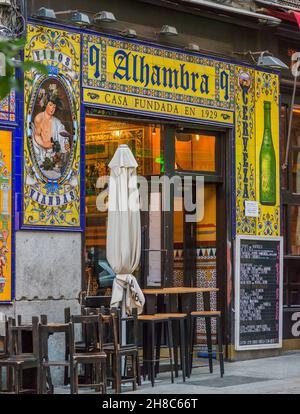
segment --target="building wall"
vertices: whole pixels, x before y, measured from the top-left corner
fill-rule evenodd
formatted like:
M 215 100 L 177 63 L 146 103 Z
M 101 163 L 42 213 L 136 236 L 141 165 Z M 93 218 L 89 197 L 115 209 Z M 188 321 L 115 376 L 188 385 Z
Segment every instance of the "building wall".
M 81 233 L 64 232 L 20 231 L 16 233 L 16 274 L 19 276 L 16 280 L 16 301 L 53 300 L 75 300 L 81 288 Z
M 64 308 L 70 307 L 73 314 L 81 313 L 78 299 L 78 295 L 81 289 L 81 270 L 82 266 L 81 257 L 82 253 L 81 244 L 81 234 L 73 232 L 52 232 L 30 231 L 18 231 L 16 235 L 16 259 L 15 300 L 12 306 L 1 306 L 0 312 L 13 317 L 21 314 L 23 323 L 30 322 L 33 316 L 47 315 L 49 322 L 64 323 Z M 50 358 L 59 360 L 64 358 L 64 337 L 56 334 L 49 342 Z M 63 380 L 63 369 L 57 369 L 53 371 L 53 384 L 61 384 Z
M 149 4 L 133 0 L 103 0 L 100 4 L 92 0 L 87 0 L 83 7 L 82 0 L 66 0 L 62 7 L 60 0 L 27 0 L 29 18 L 42 6 L 58 11 L 63 10 L 84 10 L 89 13 L 90 18 L 96 13 L 102 10 L 107 10 L 113 12 L 118 22 L 96 25 L 99 32 L 114 34 L 120 33 L 125 27 L 135 28 L 139 39 L 168 44 L 181 48 L 185 48 L 189 42 L 197 42 L 203 51 L 207 50 L 212 54 L 218 54 L 233 59 L 241 60 L 241 56 L 232 55 L 232 51 L 257 50 L 259 43 L 270 33 L 274 34 L 274 28 L 268 28 L 258 25 L 255 20 L 243 26 L 242 17 L 238 15 L 235 20 L 230 18 L 225 19 L 214 13 L 210 13 L 210 18 L 203 15 L 204 10 L 199 11 L 198 15 L 185 6 L 186 12 L 166 7 Z M 169 38 L 158 36 L 159 29 L 166 24 L 174 26 L 178 29 L 179 36 Z
M 109 31 L 113 35 L 120 29 L 128 26 L 136 28 L 139 38 L 181 48 L 193 41 L 199 44 L 204 53 L 224 55 L 229 59 L 242 61 L 245 57 L 232 53 L 248 50 L 272 50 L 276 55 L 277 47 L 276 28 L 265 28 L 257 24 L 253 28 L 234 23 L 233 19 L 222 21 L 214 20 L 214 14 L 211 19 L 204 17 L 130 0 L 101 0 L 101 5 L 93 0 L 86 0 L 84 8 L 81 0 L 66 0 L 62 7 L 60 0 L 28 0 L 29 16 L 40 7 L 49 7 L 56 10 L 69 9 L 84 9 L 95 13 L 101 10 L 111 10 L 120 22 L 103 26 L 103 31 Z M 18 231 L 16 235 L 16 253 L 15 286 L 16 299 L 13 306 L 1 306 L 0 312 L 14 316 L 22 314 L 24 321 L 29 321 L 32 315 L 47 314 L 50 322 L 63 322 L 63 308 L 70 306 L 72 312 L 76 313 L 79 307 L 77 297 L 81 287 L 82 261 L 81 234 L 76 232 L 30 231 Z M 168 42 L 164 39 L 157 39 L 157 29 L 164 24 L 176 25 L 180 35 Z M 244 352 L 229 352 L 233 359 L 239 359 L 253 357 L 254 353 Z M 64 348 L 58 340 L 53 346 L 53 353 L 58 355 Z M 257 353 L 261 356 L 266 356 L 268 351 Z M 274 354 L 279 351 L 270 351 Z M 57 380 L 62 378 L 57 376 Z

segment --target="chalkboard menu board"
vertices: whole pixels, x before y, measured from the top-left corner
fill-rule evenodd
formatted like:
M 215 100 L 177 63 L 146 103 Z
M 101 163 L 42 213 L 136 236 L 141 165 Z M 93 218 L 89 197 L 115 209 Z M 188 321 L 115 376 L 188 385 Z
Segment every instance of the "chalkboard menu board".
M 238 236 L 236 240 L 235 302 L 235 349 L 240 350 L 279 348 L 282 346 L 282 274 L 283 242 L 281 237 Z

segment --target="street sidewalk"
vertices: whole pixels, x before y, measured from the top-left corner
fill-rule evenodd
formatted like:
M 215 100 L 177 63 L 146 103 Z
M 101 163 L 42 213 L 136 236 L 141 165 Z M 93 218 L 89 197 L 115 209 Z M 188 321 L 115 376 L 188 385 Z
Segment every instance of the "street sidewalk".
M 294 350 L 279 357 L 266 358 L 250 360 L 238 362 L 225 363 L 225 374 L 223 378 L 220 378 L 218 361 L 214 363 L 214 374 L 208 374 L 208 366 L 193 369 L 192 375 L 184 384 L 180 373 L 172 385 L 170 378 L 170 373 L 159 373 L 154 388 L 147 380 L 136 392 L 126 391 L 130 388 L 126 386 L 122 387 L 122 392 L 126 394 L 158 394 L 162 395 L 169 394 L 300 394 L 300 352 Z

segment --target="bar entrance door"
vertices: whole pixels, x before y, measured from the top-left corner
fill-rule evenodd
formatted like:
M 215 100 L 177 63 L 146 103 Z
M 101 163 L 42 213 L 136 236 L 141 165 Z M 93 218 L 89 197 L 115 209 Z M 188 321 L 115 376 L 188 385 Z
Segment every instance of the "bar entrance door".
M 226 245 L 224 228 L 226 228 L 226 204 L 224 187 L 225 183 L 224 175 L 225 169 L 225 137 L 220 133 L 208 131 L 182 129 L 175 132 L 174 176 L 180 178 L 182 189 L 181 193 L 174 185 L 172 220 L 173 236 L 169 241 L 173 248 L 173 265 L 170 269 L 173 275 L 170 285 L 177 287 L 184 286 L 220 288 L 224 282 L 220 283 L 221 275 L 219 270 L 223 262 Z M 200 293 L 192 297 L 183 297 L 182 309 L 186 311 L 192 309 L 203 310 L 203 297 Z M 217 294 L 211 293 L 211 309 L 218 309 L 221 304 L 217 302 Z M 199 340 L 205 331 L 204 321 L 200 321 L 197 330 Z M 213 325 L 213 334 L 216 327 Z

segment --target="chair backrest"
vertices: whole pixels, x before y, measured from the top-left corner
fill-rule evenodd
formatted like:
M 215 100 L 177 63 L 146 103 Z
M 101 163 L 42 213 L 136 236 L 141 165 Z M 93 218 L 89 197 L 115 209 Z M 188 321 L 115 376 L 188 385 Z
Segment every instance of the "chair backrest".
M 71 320 L 71 309 L 68 307 L 64 309 L 64 319 L 65 323 L 69 323 Z
M 68 347 L 70 356 L 72 357 L 74 353 L 73 342 L 74 344 L 73 337 L 72 322 L 66 323 L 48 323 L 47 316 L 41 314 L 41 323 L 39 327 L 40 349 L 40 361 L 46 360 L 47 362 L 49 359 L 49 351 L 48 342 L 50 335 L 52 336 L 56 334 L 64 334 L 66 347 Z
M 103 334 L 103 346 L 112 346 L 114 345 L 113 336 L 113 327 L 111 317 L 110 309 L 103 306 L 100 308 L 91 308 L 85 307 L 83 310 L 83 314 L 88 315 L 95 315 L 100 314 L 102 318 Z
M 114 344 L 116 349 L 121 349 L 125 345 L 133 345 L 137 346 L 138 342 L 138 327 L 137 310 L 135 307 L 132 311 L 132 316 L 122 316 L 119 308 L 111 308 L 111 314 L 113 326 L 114 340 Z M 132 342 L 131 339 L 127 340 L 128 338 L 132 338 Z M 123 333 L 123 328 L 125 328 Z
M 4 315 L 4 320 L 0 322 L 2 325 L 1 331 L 0 334 L 0 346 L 1 344 L 0 354 L 7 354 L 8 350 L 8 319 L 6 315 Z
M 32 353 L 37 359 L 39 356 L 39 318 L 34 316 L 31 324 L 24 324 L 16 327 L 15 321 L 12 317 L 8 319 L 7 330 L 7 350 L 10 355 L 19 355 L 25 353 L 23 349 L 23 334 L 30 331 L 32 339 Z M 21 322 L 21 318 L 18 318 L 18 321 Z
M 96 314 L 82 315 L 71 315 L 72 332 L 72 336 L 74 341 L 75 341 L 75 333 L 76 325 L 80 325 L 86 345 L 88 350 L 98 350 L 103 351 L 103 331 L 102 318 L 100 313 Z M 75 348 L 75 342 L 74 343 Z

